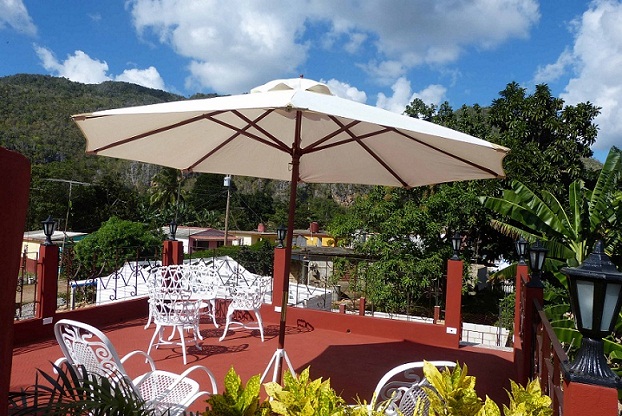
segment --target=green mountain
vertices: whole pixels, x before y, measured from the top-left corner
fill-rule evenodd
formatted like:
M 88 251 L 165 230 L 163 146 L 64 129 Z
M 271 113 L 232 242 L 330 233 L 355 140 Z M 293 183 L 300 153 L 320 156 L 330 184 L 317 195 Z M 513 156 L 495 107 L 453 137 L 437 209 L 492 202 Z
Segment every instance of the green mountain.
M 50 76 L 21 74 L 0 78 L 0 146 L 22 153 L 34 164 L 84 158 L 85 141 L 79 130 L 71 120 L 70 115 L 117 107 L 150 104 L 185 99 L 177 95 L 128 83 L 111 81 L 100 84 L 83 84 Z

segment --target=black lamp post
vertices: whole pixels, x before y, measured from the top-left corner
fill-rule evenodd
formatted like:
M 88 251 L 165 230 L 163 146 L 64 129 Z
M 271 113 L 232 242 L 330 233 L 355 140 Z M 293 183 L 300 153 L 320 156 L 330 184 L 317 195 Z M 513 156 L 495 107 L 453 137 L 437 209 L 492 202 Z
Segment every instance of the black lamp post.
M 452 246 L 453 250 L 453 253 L 452 260 L 459 260 L 459 255 L 461 243 L 462 239 L 459 233 L 459 232 L 456 231 L 454 235 L 451 239 Z
M 521 236 L 515 243 L 517 253 L 519 256 L 519 264 L 524 265 L 525 263 L 525 256 L 527 252 L 528 242 Z
M 618 388 L 622 388 L 622 381 L 608 366 L 604 353 L 603 338 L 612 333 L 622 304 L 622 273 L 618 272 L 608 256 L 604 253 L 601 241 L 597 241 L 591 254 L 579 267 L 573 268 L 564 267 L 560 270 L 568 276 L 572 310 L 577 328 L 583 337 L 580 348 L 575 359 L 567 370 L 566 376 L 572 381 Z
M 169 224 L 169 240 L 170 240 L 174 241 L 176 238 L 176 233 L 178 226 L 174 218 Z
M 280 225 L 277 229 L 277 242 L 278 240 L 277 248 L 284 248 L 284 241 L 286 237 L 287 232 L 287 228 L 283 225 Z
M 531 278 L 527 285 L 528 287 L 537 288 L 542 288 L 544 287 L 541 281 L 541 276 L 542 270 L 546 256 L 548 250 L 541 244 L 540 240 L 537 240 L 529 249 L 530 262 L 531 274 Z
M 48 246 L 49 245 L 53 245 L 51 238 L 55 230 L 56 224 L 56 222 L 51 216 L 47 216 L 49 217 L 44 221 L 42 221 L 43 227 L 43 231 L 46 238 L 44 244 L 44 245 Z

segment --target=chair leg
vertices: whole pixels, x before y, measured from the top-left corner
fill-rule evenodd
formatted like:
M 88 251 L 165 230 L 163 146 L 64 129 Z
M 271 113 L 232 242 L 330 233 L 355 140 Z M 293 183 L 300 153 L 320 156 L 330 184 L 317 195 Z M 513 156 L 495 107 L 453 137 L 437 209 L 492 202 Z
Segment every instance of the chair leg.
M 263 325 L 261 315 L 258 308 L 254 310 L 256 316 L 259 329 L 262 342 L 264 342 L 264 336 Z
M 151 309 L 151 304 L 149 307 L 148 320 L 144 328 L 144 329 L 148 329 L 152 321 L 152 317 L 153 315 Z
M 233 308 L 229 307 L 227 311 L 226 322 L 224 330 L 222 335 L 219 340 L 220 341 L 224 340 L 229 328 L 234 310 Z
M 147 355 L 149 355 L 154 342 L 156 337 L 159 333 L 161 339 L 161 333 L 162 329 L 160 325 L 156 323 L 156 327 L 153 335 L 150 342 L 149 347 L 147 351 Z
M 182 352 L 184 365 L 188 364 L 187 363 L 186 352 L 185 337 L 183 325 L 181 325 L 176 327 L 179 333 L 180 338 L 181 342 Z
M 210 303 L 210 308 L 209 315 L 211 316 L 213 324 L 214 324 L 215 328 L 218 328 L 219 326 L 216 321 L 215 315 L 216 311 L 216 299 L 212 299 L 208 302 Z

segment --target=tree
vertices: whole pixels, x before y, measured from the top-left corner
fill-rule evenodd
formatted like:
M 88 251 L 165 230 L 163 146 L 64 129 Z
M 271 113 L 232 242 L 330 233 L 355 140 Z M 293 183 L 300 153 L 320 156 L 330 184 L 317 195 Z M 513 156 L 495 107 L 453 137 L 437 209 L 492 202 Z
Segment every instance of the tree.
M 373 260 L 364 268 L 359 269 L 365 285 L 361 289 L 367 298 L 371 300 L 377 309 L 399 313 L 406 311 L 423 295 L 425 289 L 431 285 L 433 281 L 441 276 L 444 263 L 451 249 L 440 238 L 445 229 L 442 219 L 435 218 L 423 204 L 426 194 L 431 188 L 422 188 L 410 190 L 382 187 L 374 187 L 371 192 L 358 198 L 346 214 L 339 215 L 330 223 L 329 232 L 345 244 L 354 243 L 357 252 Z
M 595 141 L 597 134 L 597 128 L 593 121 L 600 109 L 589 103 L 580 103 L 575 106 L 564 106 L 564 100 L 552 96 L 549 87 L 544 84 L 537 85 L 533 95 L 526 95 L 526 88 L 522 88 L 515 82 L 511 82 L 500 94 L 501 98 L 494 100 L 490 108 L 488 116 L 493 132 L 489 139 L 513 150 L 505 159 L 504 166 L 509 177 L 521 181 L 529 186 L 538 186 L 549 190 L 555 194 L 561 194 L 572 181 L 583 178 L 586 174 L 582 159 L 592 155 L 590 147 Z
M 150 204 L 156 208 L 163 209 L 176 206 L 185 199 L 181 189 L 184 179 L 182 174 L 179 170 L 171 168 L 162 168 L 159 173 L 156 174 L 152 180 L 151 187 L 149 190 L 150 198 Z
M 154 230 L 144 224 L 120 219 L 116 217 L 112 217 L 102 225 L 100 229 L 79 241 L 75 246 L 76 257 L 87 271 L 103 270 L 105 272 L 113 271 L 125 261 L 134 260 L 139 257 L 150 256 L 159 249 L 165 236 L 160 229 Z

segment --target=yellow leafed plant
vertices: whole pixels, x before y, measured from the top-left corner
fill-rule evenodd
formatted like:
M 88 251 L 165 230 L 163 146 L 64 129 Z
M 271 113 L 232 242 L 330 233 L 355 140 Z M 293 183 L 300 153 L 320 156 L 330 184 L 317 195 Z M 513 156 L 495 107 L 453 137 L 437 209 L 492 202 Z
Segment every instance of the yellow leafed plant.
M 501 410 L 488 396 L 484 402 L 478 397 L 475 388 L 476 377 L 467 375 L 467 366 L 460 367 L 458 364 L 452 372 L 447 368 L 440 372 L 432 363 L 425 362 L 423 368 L 425 376 L 432 387 L 424 387 L 430 403 L 429 415 L 434 416 L 501 416 Z M 524 388 L 511 380 L 511 389 L 508 393 L 510 400 L 510 406 L 503 405 L 503 416 L 552 416 L 551 398 L 542 394 L 538 379 L 532 381 Z M 414 414 L 416 415 L 423 414 L 423 403 L 419 402 Z

